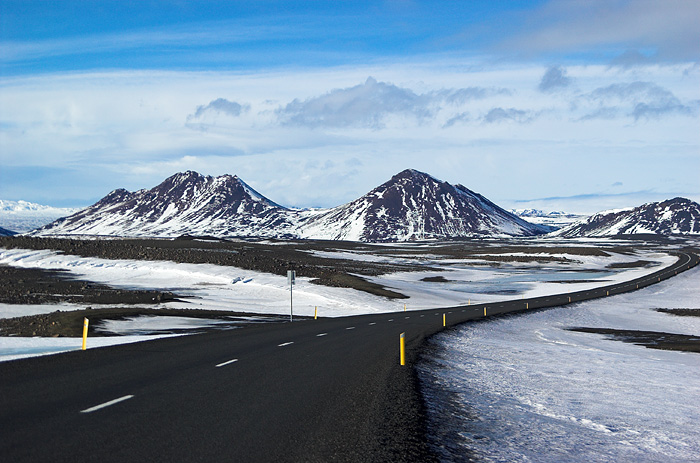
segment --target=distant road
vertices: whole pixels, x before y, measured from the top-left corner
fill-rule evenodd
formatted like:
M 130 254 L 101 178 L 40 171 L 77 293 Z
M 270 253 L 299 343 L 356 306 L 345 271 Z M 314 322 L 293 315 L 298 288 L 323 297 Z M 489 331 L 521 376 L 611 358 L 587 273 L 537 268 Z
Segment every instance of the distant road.
M 443 329 L 443 313 L 448 327 L 487 316 L 562 305 L 631 291 L 662 281 L 698 264 L 698 254 L 678 251 L 678 261 L 670 267 L 640 279 L 591 290 L 521 300 L 435 310 L 414 311 L 250 326 L 240 329 L 172 338 L 0 363 L 0 460 L 4 462 L 49 461 L 53 462 L 220 461 L 242 462 L 253 461 L 433 461 L 424 438 L 424 416 L 414 370 L 424 339 Z M 406 332 L 407 366 L 399 366 L 399 334 Z

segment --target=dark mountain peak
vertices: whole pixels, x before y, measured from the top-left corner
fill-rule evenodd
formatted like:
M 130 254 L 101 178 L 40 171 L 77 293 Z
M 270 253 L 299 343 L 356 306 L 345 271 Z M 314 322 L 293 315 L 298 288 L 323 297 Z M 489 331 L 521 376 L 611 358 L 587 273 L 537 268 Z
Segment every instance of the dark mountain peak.
M 194 171 L 186 171 L 177 173 L 167 178 L 152 190 L 161 190 L 166 191 L 186 185 L 192 185 L 202 183 L 212 178 L 210 177 L 206 177 Z
M 188 171 L 177 173 L 165 180 L 167 181 L 171 179 L 176 180 L 186 181 L 190 181 L 202 179 L 207 177 L 195 171 L 188 170 Z
M 509 235 L 527 236 L 545 233 L 547 229 L 526 222 L 503 210 L 483 197 L 460 185 L 455 186 L 414 169 L 406 169 L 393 176 L 390 180 L 372 190 L 367 194 L 345 205 L 335 208 L 323 216 L 316 217 L 315 222 L 323 222 L 325 228 L 336 230 L 332 238 L 368 241 L 396 241 L 451 238 L 468 236 Z M 334 224 L 350 221 L 354 222 L 354 226 L 338 227 Z
M 131 197 L 132 193 L 127 190 L 123 188 L 119 188 L 114 190 L 108 194 L 90 208 L 97 208 L 110 205 L 116 203 L 124 202 Z
M 687 206 L 691 206 L 695 204 L 699 204 L 691 200 L 686 198 L 680 197 L 677 197 L 660 202 L 659 205 L 664 207 L 675 206 L 680 206 L 682 207 Z
M 426 173 L 413 169 L 405 169 L 392 177 L 388 183 L 394 181 L 409 180 L 421 182 L 428 182 L 445 183 L 439 180 L 438 180 Z

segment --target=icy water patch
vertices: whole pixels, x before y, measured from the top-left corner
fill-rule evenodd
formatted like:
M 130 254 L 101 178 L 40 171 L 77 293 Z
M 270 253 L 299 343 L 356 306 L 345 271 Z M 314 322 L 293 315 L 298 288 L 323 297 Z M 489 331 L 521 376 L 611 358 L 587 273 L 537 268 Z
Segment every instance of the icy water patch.
M 560 462 L 630 461 L 639 462 L 697 462 L 700 454 L 700 412 L 696 402 L 700 395 L 700 354 L 657 350 L 609 339 L 602 335 L 567 331 L 572 326 L 659 331 L 691 335 L 700 335 L 700 319 L 659 313 L 654 308 L 696 307 L 700 298 L 700 269 L 694 269 L 667 281 L 636 292 L 560 308 L 465 325 L 434 337 L 419 369 L 428 404 L 430 444 L 448 461 L 501 461 Z
M 140 315 L 118 319 L 107 319 L 99 321 L 96 330 L 102 333 L 125 336 L 132 335 L 142 335 L 186 333 L 190 334 L 211 329 L 234 329 L 248 324 L 287 321 L 286 317 L 267 317 L 250 316 L 244 317 L 240 316 L 215 319 L 187 317 L 181 316 Z

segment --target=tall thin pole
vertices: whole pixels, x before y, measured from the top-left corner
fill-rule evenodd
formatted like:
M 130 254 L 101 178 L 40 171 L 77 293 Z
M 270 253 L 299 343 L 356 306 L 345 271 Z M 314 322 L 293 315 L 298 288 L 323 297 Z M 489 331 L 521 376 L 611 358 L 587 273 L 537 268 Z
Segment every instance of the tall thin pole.
M 293 322 L 293 280 L 290 280 L 290 322 Z

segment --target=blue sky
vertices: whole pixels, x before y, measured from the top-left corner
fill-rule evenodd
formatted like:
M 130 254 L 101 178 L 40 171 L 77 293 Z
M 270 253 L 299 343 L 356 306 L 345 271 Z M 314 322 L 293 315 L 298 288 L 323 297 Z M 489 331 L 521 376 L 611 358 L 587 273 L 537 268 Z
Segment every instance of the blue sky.
M 572 1 L 356 1 L 352 2 L 206 1 L 0 1 L 0 198 L 63 206 L 86 206 L 117 188 L 148 189 L 175 172 L 191 169 L 208 175 L 236 174 L 275 202 L 298 207 L 327 207 L 350 201 L 407 167 L 415 168 L 481 193 L 505 207 L 556 209 L 589 212 L 681 196 L 699 200 L 700 144 L 700 4 L 694 1 L 608 0 Z

